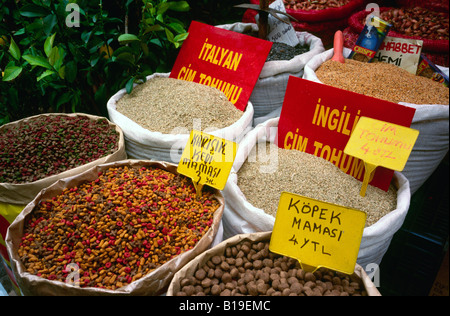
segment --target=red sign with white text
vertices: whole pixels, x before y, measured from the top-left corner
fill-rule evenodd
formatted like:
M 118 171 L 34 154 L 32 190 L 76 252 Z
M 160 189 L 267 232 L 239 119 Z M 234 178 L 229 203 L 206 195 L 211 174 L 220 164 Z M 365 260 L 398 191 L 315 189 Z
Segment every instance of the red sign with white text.
M 195 82 L 217 88 L 225 94 L 228 99 L 239 109 L 244 111 L 257 80 L 272 46 L 271 42 L 232 31 L 226 30 L 198 22 L 192 21 L 188 30 L 189 36 L 183 43 L 170 75 L 173 78 Z
M 278 126 L 278 146 L 282 148 L 299 150 L 325 159 L 333 163 L 344 172 L 362 181 L 364 174 L 364 162 L 344 153 L 344 149 L 355 126 L 361 116 L 365 116 L 371 118 L 388 122 L 406 127 L 410 127 L 416 109 L 322 84 L 291 76 L 289 79 Z M 388 190 L 394 171 L 382 167 L 378 167 L 370 184 L 386 191 Z

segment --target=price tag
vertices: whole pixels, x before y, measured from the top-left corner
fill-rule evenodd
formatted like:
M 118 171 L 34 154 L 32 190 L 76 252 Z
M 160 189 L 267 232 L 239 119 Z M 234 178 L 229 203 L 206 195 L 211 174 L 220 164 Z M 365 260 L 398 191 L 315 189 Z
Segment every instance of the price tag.
M 365 165 L 366 170 L 360 195 L 365 196 L 366 189 L 377 166 L 382 166 L 389 169 L 399 171 L 403 170 L 419 134 L 419 131 L 406 127 L 366 117 L 361 117 L 349 139 L 344 151 L 344 153 L 363 160 Z
M 271 251 L 294 258 L 300 261 L 303 269 L 311 272 L 320 266 L 348 274 L 353 274 L 359 250 L 366 219 L 366 214 L 361 211 L 323 202 L 287 192 L 282 192 L 277 212 L 269 247 Z
M 197 195 L 199 195 L 204 184 L 220 190 L 224 189 L 236 155 L 238 145 L 234 142 L 198 131 L 191 131 L 189 140 L 182 154 L 177 170 L 181 174 L 190 177 L 193 181 L 197 191 Z

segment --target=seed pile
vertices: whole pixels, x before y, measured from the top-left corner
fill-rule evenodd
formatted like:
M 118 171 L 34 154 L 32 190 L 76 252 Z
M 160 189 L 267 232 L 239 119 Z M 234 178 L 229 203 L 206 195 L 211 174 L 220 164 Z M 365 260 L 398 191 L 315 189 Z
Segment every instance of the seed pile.
M 119 134 L 111 124 L 105 119 L 93 120 L 85 116 L 73 116 L 52 115 L 48 116 L 38 116 L 27 121 L 23 121 L 16 125 L 5 125 L 0 128 L 0 183 L 23 183 L 35 181 L 93 161 L 113 153 L 118 150 Z
M 415 104 L 449 104 L 449 89 L 441 84 L 424 77 L 414 75 L 403 69 L 395 65 L 381 62 L 371 63 L 365 63 L 350 59 L 346 59 L 345 64 L 340 63 L 329 60 L 325 62 L 317 69 L 316 74 L 319 80 L 325 84 L 346 90 L 381 99 L 396 103 L 405 102 Z
M 132 167 L 125 166 L 112 168 L 101 173 L 95 181 L 85 183 L 77 187 L 67 188 L 59 195 L 49 200 L 41 201 L 31 213 L 31 218 L 25 222 L 24 233 L 18 252 L 26 271 L 34 275 L 51 280 L 65 281 L 70 271 L 66 265 L 75 264 L 79 267 L 79 287 L 94 287 L 112 289 L 119 288 L 139 279 L 174 257 L 194 247 L 212 225 L 214 212 L 218 209 L 219 203 L 206 188 L 197 200 L 195 190 L 190 179 L 158 168 Z
M 267 58 L 266 61 L 287 60 L 289 60 L 295 57 L 295 56 L 303 54 L 309 51 L 309 47 L 307 45 L 303 45 L 299 44 L 293 47 L 287 44 L 279 42 L 274 42 Z
M 313 10 L 323 10 L 331 8 L 337 8 L 348 4 L 351 0 L 318 0 L 314 1 L 308 0 L 283 0 L 286 9 L 300 10 L 304 10 L 308 11 Z
M 262 163 L 258 160 L 254 162 L 245 161 L 238 173 L 238 186 L 248 201 L 254 206 L 263 210 L 270 215 L 275 216 L 282 190 L 322 201 L 356 209 L 366 212 L 366 227 L 374 224 L 383 216 L 396 209 L 397 192 L 392 184 L 387 192 L 369 185 L 365 197 L 360 197 L 361 182 L 343 172 L 333 164 L 319 157 L 295 150 L 282 149 L 273 144 L 266 143 L 266 152 L 271 153 L 276 150 L 278 161 L 276 173 L 261 173 L 261 166 L 267 166 L 267 163 Z M 257 150 L 257 146 L 251 150 Z
M 180 280 L 180 291 L 174 294 L 178 296 L 200 296 L 204 295 L 223 296 L 240 296 L 244 295 L 257 296 L 261 295 L 272 296 L 366 296 L 367 294 L 360 279 L 327 269 L 321 268 L 313 273 L 302 270 L 297 260 L 269 252 L 269 242 L 256 242 L 244 241 L 239 244 L 227 247 L 223 255 L 215 255 L 195 271 L 194 275 Z
M 221 129 L 233 124 L 242 116 L 243 112 L 237 109 L 227 98 L 224 93 L 215 88 L 197 83 L 171 78 L 156 77 L 142 84 L 135 87 L 131 94 L 124 95 L 117 103 L 117 111 L 121 113 L 148 130 L 172 134 L 188 133 L 198 121 L 203 129 Z

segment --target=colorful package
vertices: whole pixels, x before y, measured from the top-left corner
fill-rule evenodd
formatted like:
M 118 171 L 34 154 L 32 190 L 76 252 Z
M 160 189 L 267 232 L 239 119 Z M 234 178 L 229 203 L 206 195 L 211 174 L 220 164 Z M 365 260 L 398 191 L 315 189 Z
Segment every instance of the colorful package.
M 392 25 L 385 21 L 374 15 L 370 15 L 366 21 L 367 21 L 354 46 L 348 58 L 356 60 L 363 62 L 370 62 L 374 59 L 379 47 L 384 40 L 391 26 Z
M 424 55 L 422 53 L 421 56 L 416 75 L 421 76 L 423 76 L 432 79 L 432 80 L 440 83 L 447 87 L 449 87 L 449 77 L 445 74 L 433 63 Z

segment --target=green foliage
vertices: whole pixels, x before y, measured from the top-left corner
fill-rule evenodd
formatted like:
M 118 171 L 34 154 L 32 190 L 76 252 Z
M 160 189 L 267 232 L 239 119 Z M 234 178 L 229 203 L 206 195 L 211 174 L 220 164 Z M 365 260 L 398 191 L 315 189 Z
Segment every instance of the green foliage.
M 115 92 L 125 87 L 130 93 L 134 83 L 145 80 L 145 77 L 155 72 L 169 72 L 174 62 L 179 48 L 187 35 L 185 22 L 173 17 L 188 12 L 190 8 L 186 1 L 151 0 L 79 0 L 75 1 L 61 0 L 24 0 L 18 1 L 0 0 L 0 67 L 2 74 L 0 85 L 0 124 L 37 114 L 49 112 L 81 112 L 107 116 L 106 105 L 107 101 Z M 132 30 L 136 34 L 125 34 L 127 29 Z

